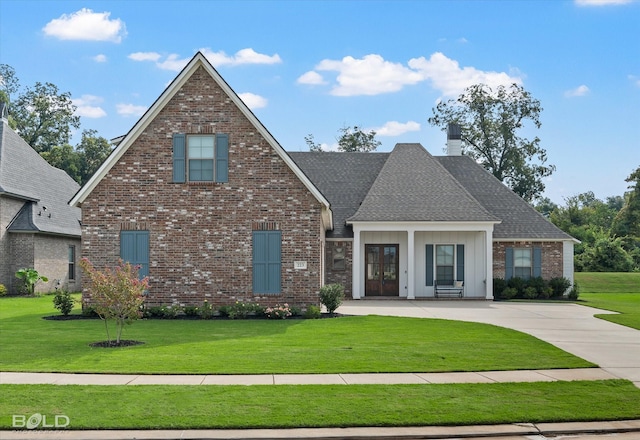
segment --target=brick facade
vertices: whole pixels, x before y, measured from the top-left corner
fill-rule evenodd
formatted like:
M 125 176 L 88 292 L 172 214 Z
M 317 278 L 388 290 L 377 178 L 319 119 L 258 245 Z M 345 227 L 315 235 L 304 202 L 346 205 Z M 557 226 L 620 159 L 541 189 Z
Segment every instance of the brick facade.
M 353 256 L 353 240 L 335 241 L 331 240 L 326 242 L 325 253 L 325 284 L 332 284 L 336 283 L 344 286 L 345 297 L 350 298 L 352 295 L 352 272 L 353 264 L 352 260 Z M 333 263 L 333 255 L 335 247 L 341 247 L 345 249 L 345 269 L 341 269 L 335 270 Z
M 120 256 L 119 240 L 120 230 L 148 230 L 150 234 L 149 305 L 199 305 L 205 300 L 216 306 L 241 301 L 268 305 L 285 302 L 298 306 L 317 304 L 321 278 L 321 205 L 203 67 L 199 67 L 143 131 L 82 204 L 82 254 L 98 268 L 115 264 Z M 172 137 L 174 133 L 194 134 L 209 133 L 224 133 L 229 135 L 229 183 L 172 183 Z M 260 297 L 252 294 L 252 231 L 267 221 L 282 233 L 282 251 L 281 294 Z M 307 261 L 306 270 L 294 270 L 294 261 Z
M 563 277 L 563 243 L 559 241 L 547 242 L 519 241 L 521 242 L 493 242 L 493 277 L 504 279 L 506 271 L 505 260 L 506 248 L 510 247 L 515 248 L 529 248 L 538 247 L 542 249 L 542 278 L 547 279 Z

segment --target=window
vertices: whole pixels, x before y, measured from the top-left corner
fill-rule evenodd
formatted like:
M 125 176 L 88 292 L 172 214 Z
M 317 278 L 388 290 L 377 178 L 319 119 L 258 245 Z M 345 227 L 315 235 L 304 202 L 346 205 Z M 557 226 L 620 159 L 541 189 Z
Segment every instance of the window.
M 74 245 L 70 245 L 68 249 L 68 279 L 71 280 L 75 280 L 75 266 L 76 254 L 76 250 Z
M 507 247 L 505 254 L 505 279 L 510 279 L 516 277 L 524 279 L 528 279 L 532 277 L 540 277 L 542 274 L 542 250 L 540 247 L 524 248 L 515 248 Z
M 520 278 L 527 279 L 531 278 L 532 261 L 531 254 L 531 248 L 525 249 L 514 249 L 514 277 L 518 277 Z
M 253 230 L 253 294 L 279 294 L 281 289 L 281 244 L 282 240 L 281 231 L 276 231 L 272 230 L 266 231 L 257 231 Z
M 453 284 L 454 278 L 454 245 L 436 245 L 436 282 L 444 284 Z
M 426 276 L 426 286 L 434 286 L 434 280 L 441 284 L 454 284 L 454 281 L 465 281 L 464 272 L 465 244 L 449 245 L 440 245 L 426 244 L 426 266 L 425 270 Z
M 345 246 L 337 246 L 333 248 L 333 264 L 332 266 L 333 270 L 346 270 L 345 257 Z
M 173 181 L 177 183 L 192 182 L 216 182 L 221 183 L 228 182 L 228 135 L 224 134 L 196 135 L 174 134 L 173 139 Z

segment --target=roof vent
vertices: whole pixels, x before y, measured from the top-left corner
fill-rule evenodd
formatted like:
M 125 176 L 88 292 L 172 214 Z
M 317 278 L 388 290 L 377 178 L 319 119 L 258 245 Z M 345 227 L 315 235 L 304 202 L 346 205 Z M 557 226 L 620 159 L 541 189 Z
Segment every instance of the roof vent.
M 447 155 L 452 156 L 462 156 L 461 125 L 454 123 L 449 123 L 447 129 Z

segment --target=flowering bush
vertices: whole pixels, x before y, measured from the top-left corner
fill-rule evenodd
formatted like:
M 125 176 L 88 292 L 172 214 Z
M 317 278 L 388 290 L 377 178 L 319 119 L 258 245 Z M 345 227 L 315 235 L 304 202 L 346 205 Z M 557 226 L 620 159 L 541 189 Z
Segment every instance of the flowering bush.
M 284 305 L 277 305 L 274 307 L 267 307 L 264 312 L 267 318 L 272 319 L 285 319 L 288 317 L 292 316 L 292 312 L 288 304 L 285 303 Z
M 97 270 L 86 257 L 80 260 L 80 266 L 86 274 L 89 280 L 91 296 L 91 305 L 96 313 L 104 320 L 108 343 L 111 344 L 108 321 L 113 319 L 116 324 L 116 345 L 120 344 L 122 331 L 125 324 L 130 324 L 142 316 L 142 307 L 144 300 L 143 294 L 148 288 L 148 277 L 141 280 L 137 277 L 139 268 L 121 260 L 114 269 L 106 268 L 102 271 Z

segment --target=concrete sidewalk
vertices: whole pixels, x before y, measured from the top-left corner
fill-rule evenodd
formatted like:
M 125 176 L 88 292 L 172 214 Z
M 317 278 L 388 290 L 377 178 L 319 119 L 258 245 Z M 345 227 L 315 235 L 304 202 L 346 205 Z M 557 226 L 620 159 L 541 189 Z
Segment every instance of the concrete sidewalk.
M 370 374 L 366 373 L 354 374 L 274 374 L 252 375 L 152 375 L 104 374 L 41 373 L 0 372 L 0 384 L 43 384 L 66 385 L 213 385 L 295 385 L 310 384 L 333 385 L 370 384 L 427 384 L 472 383 L 537 382 L 616 379 L 617 377 L 600 368 L 578 369 L 531 370 L 441 373 L 390 373 Z

